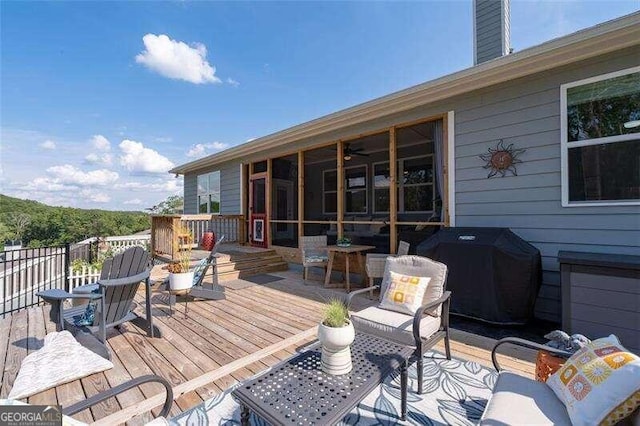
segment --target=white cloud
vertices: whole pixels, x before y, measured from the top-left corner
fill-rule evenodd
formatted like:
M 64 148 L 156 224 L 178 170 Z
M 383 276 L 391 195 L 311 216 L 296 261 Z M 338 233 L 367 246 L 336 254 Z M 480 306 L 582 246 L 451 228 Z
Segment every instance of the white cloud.
M 50 140 L 46 140 L 39 145 L 42 149 L 52 150 L 56 149 L 56 144 L 54 141 Z
M 132 199 L 124 201 L 123 204 L 128 205 L 139 205 L 143 204 L 143 201 L 137 198 L 133 199 Z
M 239 82 L 231 78 L 227 78 L 226 81 L 229 84 L 234 87 L 238 87 L 240 84 Z
M 199 144 L 193 145 L 186 153 L 187 157 L 195 158 L 196 157 L 201 157 L 207 154 L 218 151 L 228 148 L 228 144 L 216 141 L 211 143 Z
M 122 154 L 120 157 L 120 164 L 126 169 L 131 172 L 148 173 L 165 173 L 175 166 L 169 159 L 163 156 L 156 151 L 152 149 L 144 147 L 142 143 L 130 140 L 123 140 L 119 145 Z
M 147 183 L 132 181 L 117 184 L 113 187 L 116 189 L 124 189 L 129 191 L 142 192 L 169 192 L 173 193 L 182 191 L 182 179 L 176 179 L 172 178 L 165 181 L 159 181 L 152 183 Z
M 165 77 L 182 80 L 196 84 L 211 83 L 221 83 L 220 79 L 215 76 L 215 67 L 209 64 L 206 58 L 207 54 L 207 47 L 200 43 L 195 43 L 191 46 L 183 42 L 171 39 L 166 35 L 147 34 L 142 38 L 146 49 L 135 57 L 136 62 L 141 64 Z
M 119 177 L 119 173 L 105 169 L 101 169 L 85 172 L 69 164 L 50 167 L 46 170 L 50 177 L 50 182 L 70 185 L 85 186 L 106 186 L 115 183 Z
M 91 143 L 93 147 L 99 151 L 101 151 L 105 152 L 110 151 L 111 145 L 109 140 L 105 137 L 101 135 L 94 135 L 91 139 Z
M 92 190 L 83 190 L 79 193 L 84 198 L 96 203 L 106 203 L 110 201 L 111 197 L 108 195 L 104 193 L 99 193 Z
M 85 162 L 89 164 L 93 164 L 110 165 L 112 164 L 112 155 L 108 153 L 101 154 L 91 153 L 85 156 Z

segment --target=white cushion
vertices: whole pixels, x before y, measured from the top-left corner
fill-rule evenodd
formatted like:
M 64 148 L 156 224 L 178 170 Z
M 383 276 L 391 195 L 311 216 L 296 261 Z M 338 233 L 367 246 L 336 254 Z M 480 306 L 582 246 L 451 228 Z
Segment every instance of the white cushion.
M 415 346 L 415 340 L 413 334 L 413 316 L 383 309 L 375 306 L 372 306 L 358 312 L 352 313 L 350 317 L 356 329 L 365 333 L 371 334 L 389 339 L 408 346 Z M 440 318 L 426 316 L 421 320 L 420 327 L 421 338 L 428 338 L 440 329 Z
M 380 309 L 386 309 L 412 315 L 422 306 L 423 298 L 431 277 L 425 277 L 405 275 L 390 271 L 385 278 L 389 279 L 385 287 L 385 292 L 379 305 Z
M 571 425 L 571 421 L 563 404 L 546 384 L 509 372 L 501 372 L 494 387 L 493 392 L 480 421 L 480 425 L 502 426 L 509 425 Z
M 640 406 L 640 357 L 626 350 L 620 343 L 615 335 L 592 341 L 572 355 L 562 367 L 547 380 L 547 384 L 565 405 L 572 422 L 575 426 L 598 424 L 606 420 L 609 414 L 615 411 L 616 422 L 629 415 Z M 627 401 L 621 413 L 615 409 Z

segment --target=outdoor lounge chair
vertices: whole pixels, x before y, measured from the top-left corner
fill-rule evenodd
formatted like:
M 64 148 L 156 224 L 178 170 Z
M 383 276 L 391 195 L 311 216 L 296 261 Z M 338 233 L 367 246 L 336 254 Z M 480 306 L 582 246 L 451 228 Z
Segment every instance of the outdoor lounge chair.
M 387 285 L 389 272 L 393 272 L 401 274 L 425 277 L 431 278 L 423 298 L 423 303 L 413 316 L 372 306 L 358 312 L 351 313 L 350 317 L 356 329 L 385 338 L 404 345 L 415 347 L 414 355 L 410 358 L 410 363 L 417 361 L 418 379 L 418 393 L 422 393 L 423 377 L 423 355 L 439 341 L 444 338 L 446 358 L 451 360 L 449 337 L 449 309 L 451 292 L 446 291 L 447 266 L 443 264 L 420 256 L 387 257 L 382 284 L 354 291 L 349 294 L 347 300 L 348 307 L 354 295 L 374 290 Z M 380 288 L 380 301 L 382 301 L 386 288 Z
M 303 280 L 306 281 L 308 277 L 308 268 L 313 267 L 323 267 L 326 275 L 326 270 L 328 263 L 327 240 L 327 235 L 320 235 L 318 236 L 301 236 L 299 239 L 299 244 L 301 252 L 302 262 L 304 270 L 303 275 Z
M 568 359 L 572 354 L 565 351 L 522 339 L 509 337 L 499 340 L 495 345 L 491 354 L 494 367 L 499 374 L 490 399 L 480 421 L 480 425 L 535 424 L 571 425 L 569 415 L 564 405 L 556 396 L 552 389 L 547 384 L 517 374 L 502 370 L 497 359 L 497 351 L 500 346 L 507 343 L 537 350 L 543 350 L 553 355 Z
M 221 300 L 225 299 L 224 287 L 217 284 L 216 265 L 217 253 L 219 245 L 224 241 L 225 237 L 223 234 L 215 244 L 208 257 L 201 260 L 194 268 L 193 286 L 188 290 L 188 294 L 180 297 L 185 297 L 185 302 L 188 303 L 189 298 L 195 299 L 216 300 Z M 213 267 L 212 280 L 212 284 L 204 284 L 204 279 L 210 267 Z M 169 294 L 169 303 L 170 309 L 175 304 L 177 296 L 174 294 Z M 169 279 L 167 277 L 162 284 L 164 290 L 169 290 Z M 184 311 L 188 310 L 187 304 Z
M 161 410 L 158 414 L 157 418 L 166 418 L 170 411 L 173 403 L 173 392 L 171 384 L 165 379 L 157 375 L 144 375 L 130 380 L 114 387 L 101 392 L 86 399 L 69 406 L 62 409 L 62 415 L 71 416 L 94 406 L 108 399 L 130 390 L 146 383 L 156 382 L 162 384 L 165 389 L 165 400 Z
M 141 328 L 146 329 L 150 337 L 159 336 L 161 331 L 153 326 L 151 313 L 149 277 L 149 255 L 142 247 L 132 247 L 110 259 L 105 260 L 98 283 L 85 287 L 82 293 L 69 293 L 60 289 L 50 289 L 36 294 L 46 302 L 52 304 L 51 314 L 51 320 L 57 323 L 59 331 L 67 328 L 78 337 L 82 337 L 82 332 L 88 332 L 96 336 L 102 343 L 106 342 L 106 330 L 130 321 Z M 135 306 L 133 301 L 141 282 L 145 281 L 146 286 L 146 318 L 139 317 L 133 310 Z M 64 301 L 69 299 L 88 299 L 90 303 L 64 310 Z M 92 303 L 95 308 L 93 315 L 89 315 L 92 309 L 87 307 Z M 83 345 L 86 339 L 77 338 Z

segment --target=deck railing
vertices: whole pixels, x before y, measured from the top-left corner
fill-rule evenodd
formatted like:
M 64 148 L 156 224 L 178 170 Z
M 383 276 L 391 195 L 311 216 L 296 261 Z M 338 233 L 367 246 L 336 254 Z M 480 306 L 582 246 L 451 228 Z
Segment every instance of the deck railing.
M 90 265 L 97 259 L 99 250 L 107 251 L 112 255 L 133 246 L 141 246 L 148 250 L 150 235 L 115 236 L 100 238 L 89 238 L 78 243 L 57 247 L 27 248 L 9 251 L 0 252 L 0 316 L 42 303 L 35 294 L 40 291 L 55 288 L 70 291 L 77 286 L 96 282 L 100 275 L 99 266 Z M 73 266 L 76 260 L 84 260 L 86 264 Z
M 158 215 L 152 216 L 151 229 L 151 246 L 153 255 L 169 255 L 173 258 L 179 245 L 179 236 L 173 231 L 182 227 L 188 229 L 193 237 L 194 241 L 194 247 L 199 246 L 205 232 L 209 231 L 213 231 L 217 237 L 224 235 L 226 242 L 231 242 L 242 243 L 246 242 L 246 236 L 245 219 L 243 215 L 224 215 L 200 214 L 188 215 Z

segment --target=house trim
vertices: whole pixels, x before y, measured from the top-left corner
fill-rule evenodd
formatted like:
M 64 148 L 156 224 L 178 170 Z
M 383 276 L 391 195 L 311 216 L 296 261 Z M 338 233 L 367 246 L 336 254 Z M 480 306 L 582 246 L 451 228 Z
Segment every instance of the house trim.
M 562 207 L 634 206 L 640 204 L 640 200 L 622 201 L 591 201 L 587 202 L 583 201 L 573 202 L 569 201 L 568 149 L 573 148 L 639 139 L 640 133 L 635 133 L 598 138 L 572 142 L 568 142 L 567 128 L 568 124 L 567 119 L 567 93 L 568 89 L 633 73 L 640 72 L 640 66 L 637 66 L 576 81 L 560 85 L 560 119 L 561 123 L 560 127 L 561 139 L 561 189 Z
M 455 184 L 456 180 L 455 173 L 455 115 L 454 111 L 448 111 L 445 120 L 447 128 L 446 130 L 447 134 L 447 189 L 448 193 L 447 200 L 448 215 L 449 221 L 449 226 L 453 227 L 456 226 L 456 215 Z

